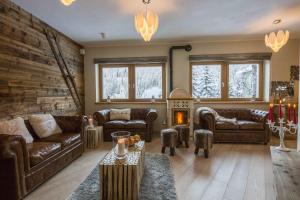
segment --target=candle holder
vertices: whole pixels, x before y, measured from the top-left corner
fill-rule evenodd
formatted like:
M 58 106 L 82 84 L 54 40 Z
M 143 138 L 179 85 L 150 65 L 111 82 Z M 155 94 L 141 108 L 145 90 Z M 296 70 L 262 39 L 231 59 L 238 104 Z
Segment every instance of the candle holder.
M 117 159 L 125 159 L 127 157 L 130 132 L 124 131 L 117 131 L 119 132 L 115 132 L 111 133 L 113 144 L 113 150 L 114 154 Z
M 275 133 L 277 132 L 279 133 L 280 141 L 280 145 L 274 149 L 277 149 L 275 150 L 283 151 L 287 152 L 291 150 L 290 149 L 285 147 L 284 140 L 285 132 L 289 132 L 291 134 L 296 134 L 297 130 L 297 124 L 292 121 L 287 120 L 286 122 L 284 118 L 278 118 L 278 120 L 279 126 L 275 125 L 275 122 L 272 122 L 269 118 L 267 122 L 267 123 L 271 131 Z M 287 121 L 287 125 L 284 124 L 286 123 Z

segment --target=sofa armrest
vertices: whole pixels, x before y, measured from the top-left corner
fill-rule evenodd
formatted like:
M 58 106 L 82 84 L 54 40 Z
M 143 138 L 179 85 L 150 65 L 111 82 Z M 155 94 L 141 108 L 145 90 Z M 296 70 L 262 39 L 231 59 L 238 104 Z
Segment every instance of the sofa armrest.
M 26 194 L 25 174 L 28 172 L 30 167 L 29 162 L 28 153 L 25 140 L 22 136 L 14 135 L 0 135 L 0 184 L 1 190 L 0 195 L 0 199 L 22 199 Z
M 109 114 L 110 110 L 109 109 L 105 109 L 105 110 L 98 111 L 93 114 L 94 121 L 95 120 L 96 120 L 98 124 L 98 126 L 103 126 L 105 122 L 108 122 L 109 120 Z
M 268 115 L 268 112 L 266 111 L 261 110 L 251 109 L 250 114 L 251 112 L 251 118 L 253 121 L 266 124 Z
M 146 121 L 148 122 L 146 123 L 151 123 L 157 119 L 158 115 L 156 110 L 154 109 L 150 109 L 146 116 L 145 122 Z
M 215 128 L 215 117 L 212 112 L 208 111 L 209 110 L 205 110 L 199 113 L 199 121 L 200 119 L 199 123 L 201 128 L 205 128 L 213 132 L 214 134 Z

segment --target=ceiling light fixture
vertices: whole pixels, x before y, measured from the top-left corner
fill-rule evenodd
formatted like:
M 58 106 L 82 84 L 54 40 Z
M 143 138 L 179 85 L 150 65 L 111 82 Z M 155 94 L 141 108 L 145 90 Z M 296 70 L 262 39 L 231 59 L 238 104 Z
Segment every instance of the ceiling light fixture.
M 142 1 L 146 6 L 146 11 L 145 13 L 141 12 L 136 14 L 135 17 L 135 26 L 136 30 L 142 37 L 146 42 L 150 41 L 153 35 L 157 30 L 159 22 L 158 15 L 152 11 L 147 9 L 147 5 L 149 5 L 151 1 L 149 0 L 142 0 Z
M 289 31 L 278 30 L 277 34 L 274 32 L 265 35 L 265 45 L 270 48 L 275 52 L 278 52 L 280 48 L 284 46 L 287 42 L 289 38 Z M 281 19 L 277 19 L 273 21 L 273 24 L 277 24 L 281 23 Z
M 64 4 L 65 6 L 69 6 L 76 0 L 60 0 L 62 4 Z

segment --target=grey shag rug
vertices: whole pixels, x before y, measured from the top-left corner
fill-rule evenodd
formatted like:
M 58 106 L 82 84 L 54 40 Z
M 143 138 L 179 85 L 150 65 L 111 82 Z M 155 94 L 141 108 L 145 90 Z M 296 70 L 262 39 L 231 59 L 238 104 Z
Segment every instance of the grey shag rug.
M 145 159 L 145 169 L 144 174 L 141 185 L 140 192 L 140 200 L 176 200 L 176 192 L 174 180 L 170 165 L 170 162 L 168 156 L 159 154 L 146 154 Z M 68 200 L 100 200 L 99 187 L 99 168 L 98 166 L 93 169 L 91 173 L 80 185 L 68 198 Z

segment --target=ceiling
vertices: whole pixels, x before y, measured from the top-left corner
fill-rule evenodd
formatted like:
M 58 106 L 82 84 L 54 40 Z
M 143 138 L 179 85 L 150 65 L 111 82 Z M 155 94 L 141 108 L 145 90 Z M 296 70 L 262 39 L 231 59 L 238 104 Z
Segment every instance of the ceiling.
M 291 33 L 291 37 L 296 38 L 300 38 L 300 0 L 232 0 L 228 1 L 222 0 L 152 0 L 149 8 L 158 13 L 160 25 L 157 32 L 151 41 L 191 41 L 207 39 L 225 39 L 240 38 L 244 39 L 255 38 L 262 38 L 268 32 L 280 29 L 288 29 Z M 134 28 L 134 14 L 146 8 L 141 0 L 76 0 L 71 6 L 67 7 L 61 4 L 59 0 L 11 0 L 14 2 L 79 43 L 84 44 L 89 44 L 102 42 L 143 41 Z M 282 19 L 282 23 L 275 25 L 271 23 L 278 18 Z M 100 34 L 103 31 L 106 35 L 106 39 L 101 39 Z

